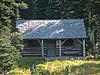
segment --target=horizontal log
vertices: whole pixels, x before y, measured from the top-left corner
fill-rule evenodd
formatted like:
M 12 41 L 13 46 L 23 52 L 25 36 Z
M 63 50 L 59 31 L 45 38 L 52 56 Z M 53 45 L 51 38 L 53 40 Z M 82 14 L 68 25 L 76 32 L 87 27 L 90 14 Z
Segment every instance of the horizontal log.
M 43 55 L 41 54 L 21 54 L 26 56 L 29 55 L 34 55 L 32 56 L 37 55 Z
M 23 55 L 24 53 L 27 54 L 25 53 L 29 54 L 33 54 L 40 53 L 41 55 L 41 52 L 21 52 Z
M 22 56 L 37 56 L 35 55 L 39 56 L 37 55 L 42 55 L 42 53 L 40 52 L 21 52 Z M 45 56 L 46 54 L 47 53 L 44 54 Z
M 64 51 L 63 54 L 79 54 L 83 51 Z

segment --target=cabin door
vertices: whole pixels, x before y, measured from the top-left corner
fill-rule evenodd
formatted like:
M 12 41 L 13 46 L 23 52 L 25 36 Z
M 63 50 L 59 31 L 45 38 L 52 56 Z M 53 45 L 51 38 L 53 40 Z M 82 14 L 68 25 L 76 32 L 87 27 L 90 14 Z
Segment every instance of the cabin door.
M 55 52 L 56 48 L 56 41 L 54 40 L 47 40 L 47 56 L 51 57 L 56 56 L 56 50 Z

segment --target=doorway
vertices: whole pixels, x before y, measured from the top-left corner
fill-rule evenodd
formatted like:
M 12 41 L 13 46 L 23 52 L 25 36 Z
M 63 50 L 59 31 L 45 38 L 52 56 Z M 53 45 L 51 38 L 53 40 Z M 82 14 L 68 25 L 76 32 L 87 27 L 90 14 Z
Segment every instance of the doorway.
M 52 57 L 56 56 L 56 40 L 47 40 L 47 55 L 48 57 Z

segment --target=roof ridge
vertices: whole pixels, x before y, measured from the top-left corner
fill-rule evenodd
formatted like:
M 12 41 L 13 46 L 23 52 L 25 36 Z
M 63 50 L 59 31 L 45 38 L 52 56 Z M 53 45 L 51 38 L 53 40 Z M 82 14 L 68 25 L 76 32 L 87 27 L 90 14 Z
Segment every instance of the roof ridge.
M 26 21 L 31 20 L 29 21 L 33 20 L 31 21 L 38 20 L 85 20 L 83 19 L 18 19 L 21 20 L 26 20 L 24 21 L 28 20 Z

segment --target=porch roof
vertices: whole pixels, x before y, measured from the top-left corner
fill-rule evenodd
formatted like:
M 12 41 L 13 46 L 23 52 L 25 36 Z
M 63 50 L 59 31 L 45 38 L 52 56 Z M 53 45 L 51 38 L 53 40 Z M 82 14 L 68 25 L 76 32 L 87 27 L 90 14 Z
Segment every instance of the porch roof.
M 24 37 L 24 39 L 57 39 L 72 38 L 86 38 L 86 33 L 84 24 L 84 20 L 82 19 L 63 19 L 59 20 L 20 20 L 16 21 L 17 28 L 19 29 L 20 33 L 22 33 Z

